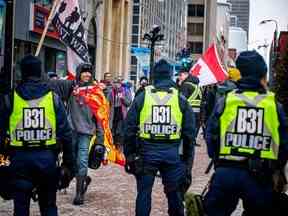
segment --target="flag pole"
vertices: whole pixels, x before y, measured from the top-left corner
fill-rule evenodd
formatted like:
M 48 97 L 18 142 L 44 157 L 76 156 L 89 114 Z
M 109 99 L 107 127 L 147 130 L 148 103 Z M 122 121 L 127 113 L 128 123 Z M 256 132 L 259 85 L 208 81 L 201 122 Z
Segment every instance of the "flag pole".
M 53 16 L 59 1 L 60 0 L 54 0 L 53 5 L 51 10 L 46 24 L 39 43 L 35 54 L 36 58 L 39 54 L 41 49 L 44 42 L 44 40 L 48 30 L 48 28 L 52 20 L 52 18 Z

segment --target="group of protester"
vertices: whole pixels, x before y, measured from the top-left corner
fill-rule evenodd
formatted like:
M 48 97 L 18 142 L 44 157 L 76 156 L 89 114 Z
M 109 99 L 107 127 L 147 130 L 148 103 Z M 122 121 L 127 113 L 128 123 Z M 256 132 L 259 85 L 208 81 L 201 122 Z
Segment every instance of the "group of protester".
M 189 74 L 189 68 L 182 67 L 178 74 L 177 84 L 173 80 L 173 67 L 163 58 L 154 65 L 151 84 L 146 77 L 140 77 L 139 87 L 134 96 L 132 85 L 119 77 L 113 78 L 111 73 L 105 73 L 103 81 L 93 81 L 93 67 L 89 64 L 82 64 L 77 68 L 75 80 L 60 80 L 52 73 L 48 74 L 51 80 L 41 80 L 41 60 L 28 54 L 21 62 L 22 81 L 8 94 L 0 96 L 0 153 L 10 156 L 10 166 L 0 167 L 0 196 L 14 200 L 14 215 L 28 216 L 31 199 L 36 192 L 38 196 L 41 215 L 57 216 L 56 191 L 69 186 L 71 180 L 76 176 L 76 190 L 73 205 L 82 205 L 85 200 L 85 194 L 92 179 L 88 174 L 90 145 L 92 137 L 96 135 L 95 143 L 98 152 L 105 154 L 105 127 L 87 101 L 88 90 L 96 86 L 100 88 L 109 104 L 109 124 L 116 148 L 124 152 L 126 158 L 125 171 L 134 175 L 137 183 L 136 216 L 149 216 L 151 209 L 151 195 L 155 177 L 160 175 L 164 186 L 164 191 L 168 200 L 168 214 L 172 216 L 184 216 L 184 196 L 192 182 L 192 171 L 197 135 L 201 126 L 207 143 L 208 155 L 213 161 L 215 170 L 208 192 L 204 198 L 204 211 L 209 216 L 223 216 L 230 215 L 236 207 L 240 197 L 243 201 L 245 215 L 271 215 L 274 210 L 275 215 L 280 215 L 275 210 L 275 200 L 272 177 L 275 171 L 282 170 L 288 158 L 288 145 L 287 128 L 283 108 L 276 100 L 274 94 L 268 91 L 266 78 L 267 68 L 263 59 L 255 50 L 241 53 L 236 62 L 239 73 L 230 75 L 229 80 L 219 84 L 201 89 L 199 85 L 199 79 Z M 63 152 L 62 161 L 58 161 L 59 152 Z M 8 178 L 14 179 L 7 183 Z

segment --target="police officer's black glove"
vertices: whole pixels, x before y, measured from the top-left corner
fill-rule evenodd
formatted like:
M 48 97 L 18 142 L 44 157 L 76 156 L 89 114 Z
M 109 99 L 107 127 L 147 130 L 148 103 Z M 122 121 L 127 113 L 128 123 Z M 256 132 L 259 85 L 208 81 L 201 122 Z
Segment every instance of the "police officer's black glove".
M 7 156 L 9 155 L 8 147 L 9 143 L 9 139 L 7 138 L 1 138 L 0 143 L 0 155 Z
M 131 154 L 126 157 L 125 171 L 129 174 L 135 175 L 139 175 L 139 174 L 143 173 L 143 161 L 141 157 L 139 155 L 135 154 Z
M 1 196 L 4 200 L 8 200 L 12 199 L 13 189 L 14 188 L 11 182 L 13 182 L 13 173 L 11 169 L 11 167 L 7 166 L 0 166 L 0 198 Z
M 68 188 L 70 183 L 74 177 L 73 173 L 65 166 L 63 164 L 60 168 L 59 166 L 59 173 L 58 190 L 59 190 L 63 189 Z
M 192 165 L 193 164 L 189 163 L 184 164 L 186 165 L 185 171 L 185 175 L 183 179 L 183 181 L 181 185 L 181 189 L 184 195 L 187 192 L 192 182 L 192 174 L 191 176 L 192 169 Z

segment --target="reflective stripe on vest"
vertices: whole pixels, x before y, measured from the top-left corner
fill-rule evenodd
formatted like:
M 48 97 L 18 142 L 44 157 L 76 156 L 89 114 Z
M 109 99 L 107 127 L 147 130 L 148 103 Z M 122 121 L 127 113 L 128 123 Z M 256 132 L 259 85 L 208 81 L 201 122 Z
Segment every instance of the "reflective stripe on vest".
M 192 107 L 194 112 L 200 112 L 201 101 L 202 99 L 202 94 L 200 86 L 197 85 L 191 82 L 186 82 L 186 84 L 191 84 L 194 89 L 193 93 L 190 96 L 187 100 Z
M 279 128 L 279 122 L 275 100 L 275 95 L 269 91 L 267 94 L 260 94 L 256 92 L 246 92 L 238 94 L 234 91 L 229 93 L 226 98 L 225 108 L 223 113 L 220 118 L 220 132 L 221 136 L 220 140 L 221 144 L 220 151 L 220 158 L 224 159 L 241 161 L 252 155 L 265 159 L 278 160 L 279 144 L 280 144 L 278 128 Z
M 53 96 L 52 92 L 47 93 L 46 95 L 38 99 L 31 100 L 27 101 L 23 99 L 14 91 L 13 111 L 10 117 L 10 132 L 11 146 L 18 147 L 28 147 L 51 146 L 56 144 L 56 113 L 55 115 Z
M 182 113 L 180 109 L 179 102 L 179 92 L 174 88 L 170 88 L 171 92 L 155 90 L 153 86 L 147 86 L 145 89 L 145 95 L 144 104 L 140 114 L 140 133 L 139 137 L 145 139 L 152 139 L 159 140 L 157 139 L 179 140 L 181 131 L 182 123 Z

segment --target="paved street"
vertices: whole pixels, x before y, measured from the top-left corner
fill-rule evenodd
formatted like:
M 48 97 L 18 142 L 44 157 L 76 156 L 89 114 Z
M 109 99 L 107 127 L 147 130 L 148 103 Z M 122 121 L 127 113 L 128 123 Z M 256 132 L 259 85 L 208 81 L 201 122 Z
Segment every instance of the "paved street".
M 102 216 L 127 216 L 134 215 L 135 201 L 136 191 L 134 178 L 126 174 L 119 166 L 110 165 L 98 169 L 100 170 L 89 172 L 93 179 L 91 187 L 90 187 L 86 197 L 86 203 L 81 207 L 76 207 L 71 204 L 73 199 L 75 186 L 73 182 L 67 192 L 68 193 L 59 192 L 58 199 L 59 215 L 68 216 L 89 216 L 93 215 Z M 203 175 L 208 163 L 205 146 L 202 141 L 202 146 L 197 148 L 197 149 L 193 172 L 193 184 L 189 191 L 200 192 L 207 182 L 209 177 L 208 175 Z M 152 211 L 152 216 L 161 216 L 167 215 L 167 207 L 166 200 L 161 183 L 161 179 L 157 178 L 154 185 Z M 0 201 L 0 216 L 12 216 L 12 203 Z M 38 216 L 39 214 L 38 206 L 34 203 L 32 203 L 32 216 Z M 240 215 L 239 212 L 232 216 Z

